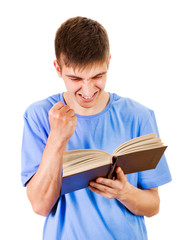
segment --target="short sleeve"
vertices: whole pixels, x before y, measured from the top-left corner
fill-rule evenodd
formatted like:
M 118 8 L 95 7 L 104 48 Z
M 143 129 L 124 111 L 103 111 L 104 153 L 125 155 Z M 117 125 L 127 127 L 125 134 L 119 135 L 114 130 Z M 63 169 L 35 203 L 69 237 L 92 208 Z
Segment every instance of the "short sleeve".
M 21 174 L 21 180 L 24 187 L 30 179 L 36 172 L 40 164 L 42 156 L 45 146 L 44 139 L 43 141 L 42 135 L 38 126 L 35 122 L 31 117 L 27 118 L 28 117 L 24 116 L 24 127 L 22 143 L 21 156 L 21 169 L 22 167 Z
M 154 170 L 150 170 L 141 172 L 138 173 L 138 187 L 143 189 L 154 188 L 167 183 L 171 181 L 172 180 L 167 161 L 164 154 L 159 162 L 157 166 Z M 147 121 L 146 122 L 141 128 L 140 135 L 143 135 L 151 133 L 156 133 L 159 135 L 158 129 L 155 116 L 153 111 L 150 111 L 150 114 Z

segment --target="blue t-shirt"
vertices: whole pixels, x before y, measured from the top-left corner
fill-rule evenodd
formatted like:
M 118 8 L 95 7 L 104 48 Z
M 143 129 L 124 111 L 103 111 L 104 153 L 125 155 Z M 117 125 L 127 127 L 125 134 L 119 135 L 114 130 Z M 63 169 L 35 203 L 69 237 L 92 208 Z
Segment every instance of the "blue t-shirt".
M 140 239 L 143 240 L 147 239 L 147 234 L 144 219 L 144 217 L 135 215 L 128 211 L 126 207 L 116 199 L 108 199 L 85 188 L 68 194 L 62 195 L 46 219 L 44 227 L 43 240 L 95 240 L 93 239 L 101 240 L 136 240 Z M 77 127 L 67 146 L 67 150 L 84 149 L 92 148 L 103 150 L 111 154 L 117 146 L 130 139 L 153 132 L 158 133 L 154 112 L 142 105 L 130 99 L 121 97 L 115 94 L 110 94 L 110 100 L 106 108 L 98 114 L 89 116 L 83 116 L 77 115 Z M 64 103 L 63 94 L 58 94 L 33 104 L 27 109 L 24 115 L 24 130 L 22 148 L 22 182 L 24 186 L 35 173 L 39 166 L 49 133 L 50 129 L 48 118 L 48 112 L 54 104 L 60 101 Z M 154 188 L 171 181 L 171 177 L 167 163 L 164 154 L 156 168 L 157 169 L 127 175 L 128 181 L 136 187 L 144 189 L 149 188 Z

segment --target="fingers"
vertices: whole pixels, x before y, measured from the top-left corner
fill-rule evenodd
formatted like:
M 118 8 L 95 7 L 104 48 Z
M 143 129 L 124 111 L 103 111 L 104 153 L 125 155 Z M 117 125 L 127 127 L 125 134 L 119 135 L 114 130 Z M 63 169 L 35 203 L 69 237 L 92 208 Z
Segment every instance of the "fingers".
M 53 105 L 52 109 L 55 110 L 59 110 L 65 105 L 61 102 L 57 102 L 57 103 Z
M 102 178 L 98 178 L 98 180 L 97 178 L 95 183 L 95 181 L 91 181 L 89 184 L 88 188 L 92 191 L 101 195 L 109 199 L 113 198 L 113 193 L 114 189 L 111 187 L 113 186 L 112 183 L 113 181 L 109 179 Z
M 110 194 L 111 189 L 110 191 L 109 187 L 106 187 L 106 186 L 102 188 L 102 186 L 98 184 L 98 186 L 93 187 L 91 186 L 92 185 L 88 186 L 89 189 L 94 192 L 99 194 L 108 199 L 112 199 L 113 197 L 112 191 Z
M 65 105 L 61 102 L 57 102 L 56 105 L 55 103 L 51 109 L 51 111 L 56 112 L 54 111 L 59 111 L 60 110 L 64 113 L 68 112 L 70 109 L 71 108 L 67 105 Z
M 54 104 L 54 106 L 50 109 L 49 114 L 54 115 L 58 115 L 58 114 L 63 116 L 63 115 L 67 113 L 70 117 L 71 115 L 71 117 L 75 115 L 75 114 L 74 110 L 69 107 L 68 105 L 65 105 L 61 102 L 57 102 L 59 103 Z
M 107 189 L 107 192 L 111 193 L 113 189 L 121 189 L 123 184 L 127 181 L 127 177 L 126 176 L 120 167 L 117 167 L 116 170 L 116 176 L 117 176 L 115 180 L 112 179 L 102 178 L 101 177 L 97 178 L 95 182 L 93 181 L 90 182 L 90 186 L 97 188 L 101 191 L 104 191 L 104 193 Z
M 126 175 L 123 173 L 122 169 L 118 167 L 116 170 L 116 172 L 117 178 L 114 180 L 100 177 L 95 180 L 97 181 L 91 181 L 89 184 L 89 189 L 94 192 L 99 194 L 109 199 L 113 199 L 112 198 L 118 199 L 125 194 L 126 191 L 128 191 L 128 184 Z
M 64 105 L 60 110 L 62 114 L 66 114 L 67 112 L 68 116 L 72 116 L 71 117 L 75 115 L 75 114 L 74 110 L 69 107 L 68 105 Z

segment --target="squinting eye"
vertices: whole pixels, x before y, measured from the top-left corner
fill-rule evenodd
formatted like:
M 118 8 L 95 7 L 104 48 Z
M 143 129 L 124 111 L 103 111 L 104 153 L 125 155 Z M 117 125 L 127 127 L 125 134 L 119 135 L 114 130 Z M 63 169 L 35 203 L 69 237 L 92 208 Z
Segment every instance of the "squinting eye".
M 104 75 L 101 75 L 94 77 L 94 79 L 98 79 L 102 77 Z
M 70 80 L 74 81 L 78 81 L 82 79 L 76 78 L 70 78 Z

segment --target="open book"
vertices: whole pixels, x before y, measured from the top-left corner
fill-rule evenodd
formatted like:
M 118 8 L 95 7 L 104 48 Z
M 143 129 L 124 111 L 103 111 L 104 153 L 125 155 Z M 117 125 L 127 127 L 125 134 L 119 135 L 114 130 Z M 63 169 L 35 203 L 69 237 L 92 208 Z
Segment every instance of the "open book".
M 87 149 L 67 151 L 64 153 L 63 160 L 63 171 L 62 190 L 62 194 L 64 194 L 87 187 L 90 181 L 95 179 L 98 177 L 102 177 L 113 178 L 117 166 L 121 167 L 125 174 L 148 170 L 156 168 L 157 165 L 164 152 L 167 147 L 163 145 L 160 138 L 154 133 L 146 135 L 132 139 L 128 141 L 117 147 L 111 155 L 106 152 L 100 150 L 92 149 Z

